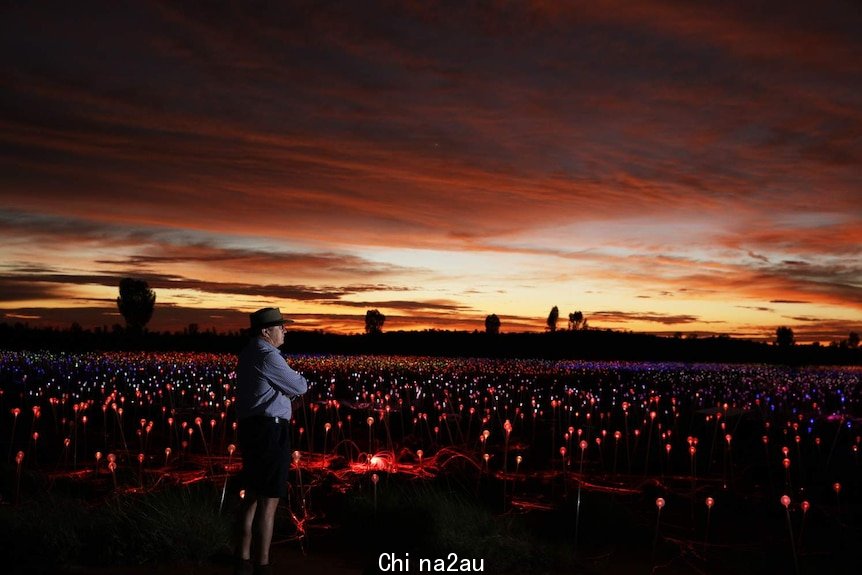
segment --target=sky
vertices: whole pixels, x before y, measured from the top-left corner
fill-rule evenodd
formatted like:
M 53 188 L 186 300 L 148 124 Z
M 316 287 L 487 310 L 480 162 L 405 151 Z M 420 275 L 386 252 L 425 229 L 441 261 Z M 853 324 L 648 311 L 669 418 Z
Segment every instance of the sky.
M 386 315 L 385 329 L 483 330 L 486 315 L 497 314 L 503 332 L 543 331 L 551 307 L 558 306 L 563 329 L 571 312 L 582 311 L 591 328 L 773 340 L 777 326 L 791 326 L 798 340 L 828 343 L 862 331 L 862 3 L 854 0 L 679 2 L 661 0 L 560 2 L 413 2 L 3 2 L 0 11 L 0 322 L 89 328 L 124 323 L 115 306 L 121 277 L 145 279 L 158 297 L 149 330 L 245 328 L 254 309 L 276 305 L 302 329 L 359 333 L 369 308 Z

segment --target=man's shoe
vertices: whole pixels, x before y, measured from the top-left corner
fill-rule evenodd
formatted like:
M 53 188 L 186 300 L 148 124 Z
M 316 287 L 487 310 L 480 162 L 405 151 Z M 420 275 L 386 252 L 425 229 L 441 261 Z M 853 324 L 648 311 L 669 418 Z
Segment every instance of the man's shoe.
M 256 572 L 253 564 L 251 560 L 241 559 L 237 559 L 234 570 L 234 575 L 252 575 Z

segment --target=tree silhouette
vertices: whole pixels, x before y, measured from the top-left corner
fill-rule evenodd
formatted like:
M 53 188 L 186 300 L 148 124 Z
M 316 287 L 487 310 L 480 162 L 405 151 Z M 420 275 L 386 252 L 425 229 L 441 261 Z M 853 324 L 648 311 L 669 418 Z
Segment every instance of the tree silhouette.
M 156 294 L 148 285 L 146 281 L 129 278 L 123 278 L 119 284 L 119 296 L 117 300 L 118 309 L 125 319 L 129 330 L 135 332 L 141 332 L 152 316 L 156 299 Z
M 555 332 L 557 328 L 557 324 L 559 317 L 559 311 L 557 306 L 555 306 L 551 309 L 546 321 L 549 331 Z
M 795 341 L 794 334 L 792 328 L 786 326 L 782 326 L 777 328 L 776 333 L 776 344 L 780 347 L 789 347 L 794 345 Z
M 485 327 L 486 333 L 495 335 L 499 333 L 501 322 L 499 318 L 496 314 L 491 314 L 486 317 L 485 322 Z
M 860 343 L 860 336 L 858 332 L 850 331 L 848 338 L 848 345 L 851 349 L 855 349 L 859 347 Z
M 367 311 L 365 319 L 365 330 L 366 334 L 378 334 L 382 333 L 382 329 L 386 318 L 383 314 L 376 309 L 372 309 Z
M 572 331 L 579 329 L 584 319 L 582 311 L 576 311 L 578 312 L 569 313 L 569 330 Z

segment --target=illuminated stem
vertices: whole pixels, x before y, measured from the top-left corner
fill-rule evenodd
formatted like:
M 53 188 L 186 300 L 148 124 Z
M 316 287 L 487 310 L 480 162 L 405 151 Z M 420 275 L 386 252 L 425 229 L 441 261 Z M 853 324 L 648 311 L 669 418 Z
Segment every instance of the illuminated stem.
M 786 520 L 788 528 L 790 539 L 791 548 L 794 565 L 794 572 L 798 575 L 799 571 L 799 568 L 796 550 L 795 541 L 793 534 L 792 525 L 790 516 L 789 512 L 789 508 L 785 507 L 786 516 Z

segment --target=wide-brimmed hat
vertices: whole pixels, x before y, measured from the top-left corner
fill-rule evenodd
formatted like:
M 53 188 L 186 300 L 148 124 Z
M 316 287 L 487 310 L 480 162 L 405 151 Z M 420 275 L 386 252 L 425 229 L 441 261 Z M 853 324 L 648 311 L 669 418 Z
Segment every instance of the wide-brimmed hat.
M 284 318 L 278 308 L 269 307 L 258 310 L 250 314 L 250 326 L 252 330 L 256 330 L 283 324 L 288 323 L 293 323 L 292 320 Z

